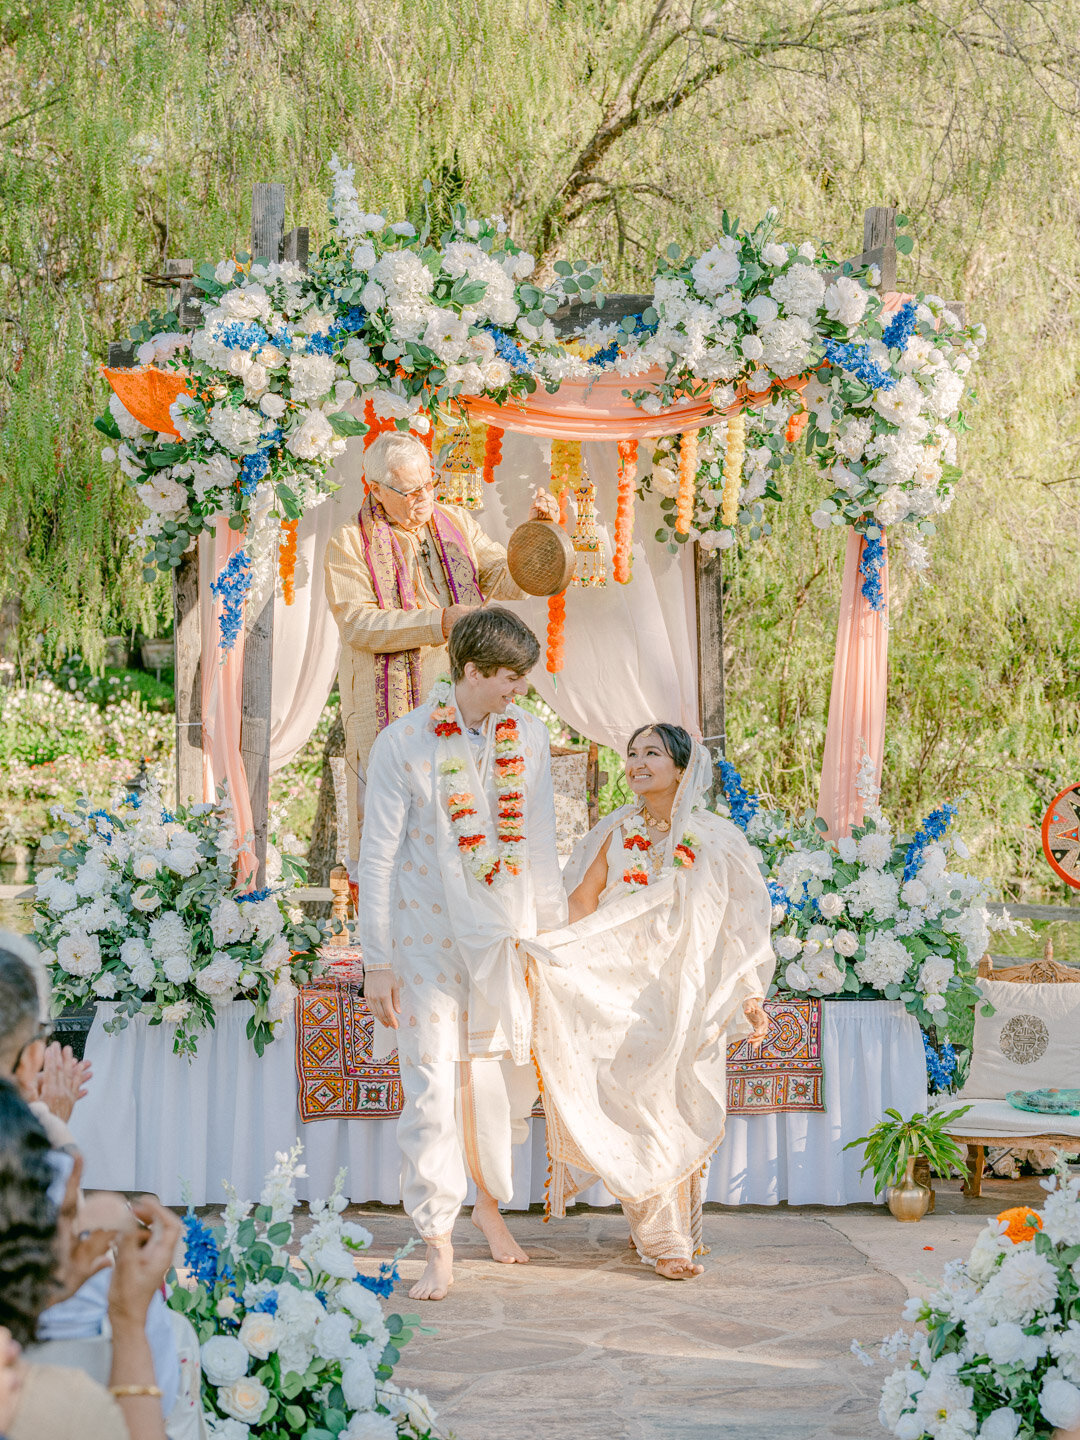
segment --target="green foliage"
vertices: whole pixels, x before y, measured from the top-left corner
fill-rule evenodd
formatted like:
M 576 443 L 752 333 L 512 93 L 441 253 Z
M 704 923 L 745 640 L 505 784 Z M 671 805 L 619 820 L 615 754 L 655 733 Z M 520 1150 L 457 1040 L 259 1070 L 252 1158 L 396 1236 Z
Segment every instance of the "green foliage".
M 864 1148 L 865 1161 L 859 1173 L 873 1172 L 876 1194 L 881 1194 L 888 1186 L 897 1184 L 903 1175 L 909 1158 L 926 1156 L 932 1170 L 942 1176 L 948 1176 L 954 1168 L 964 1168 L 966 1150 L 947 1135 L 971 1106 L 964 1106 L 948 1112 L 937 1111 L 927 1115 L 916 1112 L 906 1122 L 899 1112 L 890 1108 L 885 1111 L 886 1118 L 873 1127 L 868 1135 L 849 1142 L 843 1149 Z

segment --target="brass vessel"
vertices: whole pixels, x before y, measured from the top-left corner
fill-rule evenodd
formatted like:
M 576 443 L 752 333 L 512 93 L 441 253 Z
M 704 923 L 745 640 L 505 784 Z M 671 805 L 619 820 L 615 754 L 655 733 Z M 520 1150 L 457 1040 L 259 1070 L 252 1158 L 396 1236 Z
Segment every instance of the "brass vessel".
M 886 1187 L 886 1202 L 889 1209 L 896 1219 L 902 1222 L 915 1222 L 921 1220 L 926 1213 L 930 1202 L 930 1189 L 917 1183 L 913 1177 L 917 1157 L 912 1157 L 907 1160 L 904 1177 L 899 1185 Z

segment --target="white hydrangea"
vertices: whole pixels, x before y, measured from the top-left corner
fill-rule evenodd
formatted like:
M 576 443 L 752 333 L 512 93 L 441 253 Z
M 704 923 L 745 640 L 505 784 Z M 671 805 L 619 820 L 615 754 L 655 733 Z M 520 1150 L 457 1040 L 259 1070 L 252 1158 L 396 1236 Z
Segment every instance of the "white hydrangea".
M 201 1345 L 200 1354 L 203 1372 L 212 1385 L 229 1385 L 248 1373 L 250 1358 L 246 1349 L 235 1336 L 215 1335 Z
M 773 948 L 777 956 L 783 960 L 793 960 L 802 953 L 802 943 L 796 935 L 790 935 L 780 936 L 773 940 Z
M 814 317 L 824 300 L 826 289 L 825 280 L 813 265 L 797 263 L 783 274 L 774 279 L 770 288 L 770 295 L 784 310 L 788 316 Z
M 1025 1326 L 1038 1314 L 1053 1309 L 1058 1294 L 1057 1271 L 1046 1257 L 1038 1254 L 1029 1246 L 1013 1248 L 1012 1253 L 1007 1253 L 983 1290 L 983 1299 L 989 1309 L 1003 1320 L 1012 1320 Z
M 224 450 L 236 455 L 249 452 L 256 447 L 263 430 L 264 418 L 258 410 L 244 405 L 233 407 L 217 403 L 212 406 L 208 416 L 207 427 L 214 439 Z
M 249 934 L 248 920 L 240 906 L 230 898 L 223 898 L 211 913 L 211 930 L 215 945 L 221 947 L 243 941 Z
M 1048 1375 L 1041 1388 L 1039 1396 L 1040 1409 L 1043 1416 L 1050 1424 L 1063 1431 L 1073 1431 L 1080 1422 L 1080 1389 L 1065 1379 Z
M 945 956 L 931 955 L 922 963 L 916 987 L 927 995 L 942 995 L 947 988 L 949 981 L 955 973 L 954 961 Z
M 1043 1336 L 1026 1334 L 1019 1324 L 1012 1321 L 1003 1321 L 987 1327 L 983 1339 L 983 1349 L 994 1365 L 1019 1364 L 1030 1371 L 1047 1353 L 1047 1341 Z
M 882 921 L 893 917 L 897 910 L 899 895 L 899 881 L 897 876 L 890 872 L 867 868 L 860 872 L 854 880 L 841 891 L 849 913 L 858 919 L 871 913 L 875 920 Z
M 810 325 L 801 316 L 793 315 L 784 319 L 779 319 L 763 327 L 762 338 L 764 343 L 763 364 L 777 376 L 786 378 L 800 374 L 809 367 L 813 336 Z
M 1054 1244 L 1071 1246 L 1080 1244 L 1080 1180 L 1073 1178 L 1050 1189 L 1040 1211 L 1043 1219 L 1043 1232 Z
M 289 379 L 292 399 L 299 403 L 318 402 L 331 391 L 336 377 L 336 367 L 332 356 L 317 353 L 291 356 L 289 360 Z
M 860 862 L 880 871 L 889 861 L 892 854 L 892 841 L 890 835 L 877 831 L 869 831 L 857 841 L 857 857 Z
M 1076 1384 L 1080 1384 L 1080 1322 L 1071 1319 L 1065 1328 L 1051 1333 L 1049 1337 L 1049 1350 L 1065 1378 Z M 1072 1240 L 1057 1239 L 1055 1243 L 1075 1244 L 1079 1242 Z M 1043 1210 L 1045 1234 L 1046 1207 Z
M 882 990 L 888 985 L 901 983 L 912 962 L 911 954 L 901 942 L 884 932 L 871 932 L 864 944 L 864 959 L 855 963 L 856 974 L 863 983 Z

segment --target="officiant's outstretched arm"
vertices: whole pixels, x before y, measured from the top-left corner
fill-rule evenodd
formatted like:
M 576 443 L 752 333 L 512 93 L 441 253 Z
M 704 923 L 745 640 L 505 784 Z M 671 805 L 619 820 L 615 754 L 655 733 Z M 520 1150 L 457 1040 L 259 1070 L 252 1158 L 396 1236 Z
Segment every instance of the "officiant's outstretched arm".
M 365 454 L 364 469 L 371 489 L 358 515 L 339 527 L 328 544 L 325 560 L 325 592 L 342 637 L 339 683 L 350 785 L 350 860 L 356 863 L 362 819 L 366 767 L 374 738 L 385 726 L 419 704 L 438 674 L 447 668 L 446 638 L 455 621 L 489 600 L 520 598 L 521 593 L 508 574 L 505 548 L 487 536 L 467 509 L 435 504 L 431 462 L 425 445 L 409 433 L 394 432 L 379 437 Z M 533 518 L 558 518 L 558 503 L 545 490 L 538 490 L 530 513 Z

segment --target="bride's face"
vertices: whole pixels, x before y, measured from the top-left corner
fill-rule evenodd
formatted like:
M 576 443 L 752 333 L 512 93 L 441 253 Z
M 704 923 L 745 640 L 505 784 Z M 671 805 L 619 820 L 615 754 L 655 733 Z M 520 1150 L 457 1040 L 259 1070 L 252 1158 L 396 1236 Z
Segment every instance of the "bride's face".
M 682 774 L 654 731 L 646 731 L 634 740 L 628 752 L 626 767 L 627 782 L 634 794 L 643 798 L 653 795 L 674 794 Z

